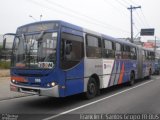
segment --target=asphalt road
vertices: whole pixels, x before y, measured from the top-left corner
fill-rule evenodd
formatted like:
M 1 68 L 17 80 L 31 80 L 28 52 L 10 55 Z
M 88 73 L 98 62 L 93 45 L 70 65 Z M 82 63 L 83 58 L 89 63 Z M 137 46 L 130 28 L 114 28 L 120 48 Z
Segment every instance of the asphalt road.
M 43 120 L 56 119 L 66 120 L 68 119 L 72 120 L 81 119 L 97 119 L 109 119 L 108 116 L 109 114 L 119 114 L 119 116 L 115 116 L 120 118 L 123 116 L 120 116 L 127 113 L 130 114 L 145 114 L 149 113 L 150 115 L 154 114 L 154 116 L 148 116 L 156 119 L 160 118 L 157 114 L 160 114 L 160 76 L 153 76 L 151 80 L 142 80 L 137 82 L 134 86 L 130 87 L 126 85 L 122 85 L 116 86 L 102 90 L 100 95 L 93 99 L 89 100 L 85 100 L 82 96 L 83 95 L 77 95 L 64 98 L 58 98 L 60 99 L 55 98 L 36 96 L 30 96 L 0 101 L 0 120 L 6 118 L 10 117 L 11 118 L 18 118 L 18 120 L 22 120 L 27 119 L 33 120 L 45 119 Z M 110 117 L 114 118 L 112 117 L 114 116 L 109 116 Z

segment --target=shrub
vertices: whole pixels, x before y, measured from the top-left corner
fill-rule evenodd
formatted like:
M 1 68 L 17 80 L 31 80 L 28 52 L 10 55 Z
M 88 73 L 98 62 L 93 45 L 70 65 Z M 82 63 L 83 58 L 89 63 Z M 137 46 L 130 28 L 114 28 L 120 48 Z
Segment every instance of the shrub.
M 9 69 L 10 67 L 10 61 L 0 61 L 0 69 Z

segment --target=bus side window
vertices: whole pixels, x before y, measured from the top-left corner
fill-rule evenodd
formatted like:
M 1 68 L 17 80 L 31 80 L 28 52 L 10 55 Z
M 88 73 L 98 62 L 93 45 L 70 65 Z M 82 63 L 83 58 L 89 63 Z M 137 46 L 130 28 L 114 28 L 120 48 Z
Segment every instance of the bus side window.
M 118 43 L 115 43 L 115 55 L 116 59 L 122 59 L 122 45 Z
M 87 39 L 86 44 L 87 44 L 86 47 L 86 51 L 87 57 L 96 58 L 101 58 L 102 56 L 101 43 L 101 39 L 98 37 L 93 36 L 89 35 L 86 36 Z
M 103 40 L 103 58 L 114 58 L 115 57 L 114 48 L 114 43 L 108 40 Z
M 151 51 L 149 52 L 150 54 L 150 60 L 155 60 L 155 53 Z
M 151 60 L 151 53 L 152 52 L 148 51 L 148 59 Z
M 131 47 L 131 59 L 137 60 L 135 59 L 137 59 L 136 48 L 135 47 Z
M 131 53 L 130 46 L 124 45 L 123 48 L 123 59 L 130 59 L 131 57 Z
M 151 52 L 151 59 L 154 60 L 155 60 L 155 52 Z
M 64 69 L 69 69 L 73 67 L 79 63 L 84 56 L 84 52 L 83 47 L 84 49 L 83 45 L 84 47 L 83 42 L 83 37 L 78 36 L 65 33 L 62 33 L 61 49 L 61 68 Z

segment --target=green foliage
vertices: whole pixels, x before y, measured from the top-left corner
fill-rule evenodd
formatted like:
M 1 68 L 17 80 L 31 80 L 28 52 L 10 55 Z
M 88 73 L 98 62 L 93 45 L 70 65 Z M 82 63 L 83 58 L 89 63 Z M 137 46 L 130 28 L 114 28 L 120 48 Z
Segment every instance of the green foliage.
M 9 69 L 10 67 L 10 61 L 0 61 L 0 69 Z

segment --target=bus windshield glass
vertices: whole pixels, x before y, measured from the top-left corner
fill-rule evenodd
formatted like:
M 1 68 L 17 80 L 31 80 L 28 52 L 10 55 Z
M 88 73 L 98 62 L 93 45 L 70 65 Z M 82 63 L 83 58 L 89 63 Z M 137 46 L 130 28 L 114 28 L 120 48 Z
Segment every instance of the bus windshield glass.
M 58 33 L 56 32 L 46 32 L 44 33 L 43 32 L 36 34 L 32 34 L 26 35 L 22 34 L 18 36 L 16 36 L 14 41 L 13 48 L 13 56 L 12 67 L 16 68 L 27 69 L 50 69 L 54 68 L 56 61 L 56 53 L 57 39 Z

